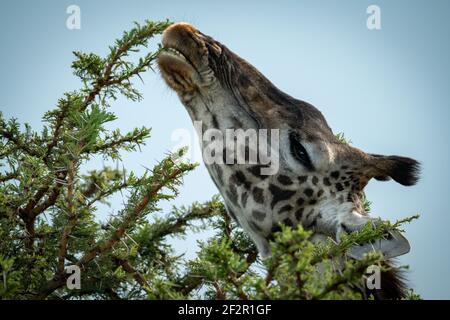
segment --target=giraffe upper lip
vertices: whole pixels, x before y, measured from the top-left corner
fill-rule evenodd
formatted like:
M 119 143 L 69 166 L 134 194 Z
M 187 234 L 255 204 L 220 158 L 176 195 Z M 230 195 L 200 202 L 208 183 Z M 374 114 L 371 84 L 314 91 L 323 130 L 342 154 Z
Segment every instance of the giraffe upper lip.
M 167 39 L 163 38 L 163 49 L 160 54 L 160 56 L 168 57 L 177 61 L 185 64 L 192 68 L 198 73 L 196 65 L 192 59 L 192 58 L 185 49 L 181 48 L 175 43 L 174 44 L 170 43 Z
M 190 63 L 184 54 L 179 50 L 173 47 L 163 47 L 163 52 L 162 50 L 161 54 L 165 54 L 171 56 L 175 58 L 180 59 L 190 64 Z

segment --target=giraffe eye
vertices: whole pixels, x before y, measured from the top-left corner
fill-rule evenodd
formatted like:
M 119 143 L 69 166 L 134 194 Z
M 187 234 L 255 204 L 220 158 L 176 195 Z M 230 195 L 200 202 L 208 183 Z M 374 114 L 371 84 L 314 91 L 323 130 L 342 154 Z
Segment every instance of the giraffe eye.
M 289 136 L 290 144 L 290 150 L 294 158 L 298 160 L 305 167 L 309 170 L 313 170 L 314 169 L 310 159 L 306 150 L 302 144 L 301 144 L 299 135 L 297 133 L 291 132 Z

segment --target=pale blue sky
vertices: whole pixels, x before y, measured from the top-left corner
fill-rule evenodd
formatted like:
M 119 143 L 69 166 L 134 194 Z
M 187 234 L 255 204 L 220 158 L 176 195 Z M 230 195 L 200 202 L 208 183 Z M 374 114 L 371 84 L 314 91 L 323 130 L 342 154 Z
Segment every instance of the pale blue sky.
M 358 0 L 338 1 L 279 1 L 271 3 L 262 1 L 92 1 L 42 1 L 3 0 L 0 13 L 0 110 L 8 117 L 16 117 L 37 127 L 44 112 L 55 105 L 62 93 L 80 87 L 70 68 L 73 50 L 90 51 L 105 55 L 109 44 L 136 21 L 170 19 L 174 21 L 188 21 L 223 43 L 256 66 L 281 89 L 295 97 L 310 102 L 322 111 L 335 132 L 344 132 L 354 145 L 368 152 L 384 154 L 396 154 L 416 158 L 423 163 L 423 178 L 417 186 L 406 188 L 392 182 L 371 182 L 367 190 L 374 214 L 393 220 L 419 212 L 422 218 L 405 228 L 412 247 L 411 253 L 399 259 L 401 263 L 409 264 L 411 284 L 424 298 L 450 298 L 450 257 L 448 247 L 450 243 L 450 215 L 447 211 L 449 171 L 450 67 L 449 19 L 450 1 L 405 1 Z M 145 85 L 140 85 L 145 99 L 140 104 L 118 100 L 113 107 L 120 119 L 114 124 L 123 130 L 145 125 L 153 128 L 153 136 L 142 153 L 125 157 L 127 167 L 142 173 L 142 166 L 150 167 L 177 143 L 170 140 L 172 132 L 180 127 L 192 131 L 189 117 L 176 97 L 157 75 L 150 72 L 144 76 Z M 207 200 L 217 192 L 203 165 L 187 177 L 176 205 Z M 366 9 L 371 3 L 381 7 L 382 30 L 370 32 L 366 27 Z M 81 7 L 81 30 L 68 30 L 65 25 L 67 16 L 66 9 L 71 3 Z M 195 250 L 195 239 L 205 237 L 204 233 L 189 237 L 187 241 L 175 241 L 178 250 L 192 256 Z

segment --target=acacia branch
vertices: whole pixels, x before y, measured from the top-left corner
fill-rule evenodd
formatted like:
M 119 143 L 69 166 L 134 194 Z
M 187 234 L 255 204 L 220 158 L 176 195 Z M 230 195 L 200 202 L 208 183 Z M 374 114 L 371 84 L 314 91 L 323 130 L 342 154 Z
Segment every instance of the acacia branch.
M 112 148 L 117 148 L 122 146 L 128 143 L 129 144 L 134 143 L 138 145 L 139 145 L 139 141 L 138 143 L 137 140 L 145 138 L 145 133 L 141 132 L 137 132 L 136 134 L 130 134 L 114 140 L 113 141 L 109 141 L 103 144 L 99 144 L 94 146 L 85 152 L 92 154 L 96 154 L 100 152 L 106 151 Z
M 76 214 L 74 210 L 74 195 L 75 175 L 76 165 L 77 161 L 75 160 L 70 163 L 68 171 L 68 178 L 67 197 L 66 195 L 67 203 L 67 212 L 68 221 L 66 225 L 63 230 L 60 242 L 58 257 L 58 273 L 62 273 L 64 270 L 64 266 L 67 253 L 68 238 L 72 231 L 76 223 L 77 219 Z
M 115 262 L 115 263 L 121 266 L 125 272 L 131 274 L 138 284 L 145 290 L 149 287 L 149 284 L 148 284 L 146 279 L 136 270 L 131 265 L 128 260 L 120 258 L 121 257 L 112 257 Z
M 152 187 L 150 191 L 135 207 L 132 211 L 129 217 L 128 217 L 123 221 L 121 226 L 115 230 L 111 238 L 104 243 L 96 245 L 93 249 L 86 254 L 78 261 L 76 265 L 81 266 L 88 263 L 93 260 L 96 256 L 108 251 L 114 247 L 120 240 L 124 235 L 126 231 L 139 216 L 140 214 L 146 207 L 150 202 L 165 185 L 167 182 L 178 178 L 184 172 L 180 169 L 176 168 L 173 172 L 162 181 L 156 184 Z
M 109 251 L 119 242 L 126 232 L 132 225 L 134 221 L 138 218 L 140 214 L 157 195 L 160 190 L 169 182 L 179 178 L 184 172 L 181 168 L 175 168 L 172 173 L 152 186 L 149 191 L 137 205 L 133 209 L 130 213 L 122 222 L 121 226 L 116 229 L 111 237 L 106 241 L 96 245 L 75 263 L 75 266 L 82 267 L 90 262 L 99 255 L 103 254 Z M 57 272 L 54 277 L 50 280 L 38 294 L 37 297 L 40 299 L 44 299 L 53 292 L 64 285 L 68 275 L 64 272 Z
M 41 157 L 40 153 L 30 148 L 26 143 L 22 142 L 20 138 L 14 135 L 10 132 L 6 130 L 2 129 L 0 129 L 0 136 L 1 136 L 13 143 L 16 147 L 24 152 L 29 155 L 35 157 Z
M 18 173 L 17 172 L 13 172 L 11 173 L 7 173 L 4 175 L 0 175 L 0 183 L 1 183 L 11 180 L 16 179 L 18 177 Z

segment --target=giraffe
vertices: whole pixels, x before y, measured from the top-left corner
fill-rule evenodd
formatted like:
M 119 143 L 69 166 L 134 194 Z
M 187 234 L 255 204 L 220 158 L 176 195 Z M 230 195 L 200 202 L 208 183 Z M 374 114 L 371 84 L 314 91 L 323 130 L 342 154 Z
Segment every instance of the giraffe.
M 212 38 L 204 34 L 188 23 L 181 22 L 172 25 L 164 32 L 162 42 L 164 49 L 158 57 L 159 68 L 164 81 L 175 91 L 194 123 L 201 123 L 201 131 L 213 130 L 224 133 L 228 130 L 278 130 L 277 154 L 278 164 L 275 174 L 262 174 L 267 165 L 259 162 L 239 164 L 226 158 L 231 150 L 224 148 L 221 161 L 204 163 L 223 198 L 228 214 L 248 233 L 262 257 L 270 255 L 269 241 L 281 224 L 293 226 L 300 224 L 307 230 L 312 230 L 318 242 L 329 236 L 339 242 L 344 233 L 360 230 L 369 222 L 377 225 L 382 220 L 370 216 L 363 208 L 363 190 L 371 178 L 382 181 L 393 180 L 405 186 L 412 186 L 418 181 L 420 166 L 416 160 L 407 157 L 370 154 L 340 141 L 333 133 L 322 113 L 309 103 L 293 98 L 276 87 L 252 65 Z M 364 253 L 374 250 L 381 250 L 386 260 L 406 253 L 411 249 L 407 240 L 399 231 L 392 231 L 378 242 L 352 246 L 347 253 L 351 258 L 360 259 Z M 200 140 L 201 146 L 204 151 L 212 141 Z M 251 147 L 245 145 L 244 151 L 247 155 Z

